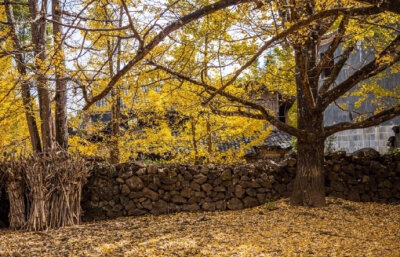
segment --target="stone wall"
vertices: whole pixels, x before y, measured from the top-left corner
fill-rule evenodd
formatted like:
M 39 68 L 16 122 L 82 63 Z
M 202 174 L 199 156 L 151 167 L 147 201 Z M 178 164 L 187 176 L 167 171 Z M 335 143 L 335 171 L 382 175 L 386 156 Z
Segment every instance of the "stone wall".
M 218 165 L 189 166 L 183 165 L 146 166 L 138 163 L 128 163 L 112 166 L 100 163 L 96 163 L 83 193 L 84 220 L 111 218 L 123 216 L 170 213 L 180 211 L 192 211 L 235 210 L 260 205 L 266 202 L 290 195 L 296 168 L 296 159 L 289 159 L 281 163 L 269 161 L 230 166 Z M 345 153 L 337 153 L 326 157 L 325 171 L 327 191 L 327 196 L 334 196 L 356 201 L 367 201 L 400 202 L 400 155 L 382 156 L 373 151 L 361 151 L 347 157 Z

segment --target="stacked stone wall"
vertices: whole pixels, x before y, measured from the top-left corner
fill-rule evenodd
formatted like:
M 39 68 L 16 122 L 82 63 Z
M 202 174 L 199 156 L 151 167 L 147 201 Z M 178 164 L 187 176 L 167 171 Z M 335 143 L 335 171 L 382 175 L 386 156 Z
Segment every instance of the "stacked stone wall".
M 84 220 L 88 220 L 151 214 L 157 215 L 181 211 L 193 211 L 236 210 L 260 205 L 290 195 L 296 168 L 296 159 L 292 158 L 280 163 L 269 161 L 227 166 L 207 164 L 194 166 L 184 165 L 142 165 L 138 163 L 126 163 L 113 166 L 99 163 L 93 166 L 91 177 L 84 189 L 82 205 L 85 213 Z M 395 155 L 381 156 L 373 151 L 361 151 L 351 155 L 338 153 L 326 156 L 325 166 L 326 188 L 327 195 L 357 201 L 400 202 L 400 154 Z

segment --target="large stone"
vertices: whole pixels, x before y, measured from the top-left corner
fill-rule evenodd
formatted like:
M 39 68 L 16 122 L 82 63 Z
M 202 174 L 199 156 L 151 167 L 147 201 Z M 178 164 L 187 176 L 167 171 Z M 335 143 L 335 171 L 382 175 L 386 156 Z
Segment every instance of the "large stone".
M 176 183 L 177 182 L 177 178 L 175 177 L 163 177 L 165 178 L 161 178 L 160 180 L 162 184 L 167 185 L 171 185 Z
M 147 171 L 148 170 L 144 167 L 142 168 L 140 168 L 139 171 L 138 169 L 136 173 L 139 177 L 140 176 L 146 175 Z
M 205 197 L 205 193 L 202 191 L 196 191 L 195 193 L 194 191 L 194 196 L 200 198 L 204 198 Z
M 235 187 L 235 196 L 238 198 L 242 198 L 244 196 L 245 192 L 245 190 L 241 187 L 243 186 L 237 185 Z
M 147 214 L 147 211 L 142 209 L 134 208 L 136 209 L 131 209 L 127 211 L 127 214 L 130 216 L 141 216 Z
M 119 177 L 117 179 L 116 177 L 116 182 L 119 184 L 124 184 L 125 182 L 123 178 Z
M 262 193 L 258 193 L 257 195 L 257 199 L 259 202 L 261 204 L 266 202 L 266 194 Z
M 178 204 L 182 204 L 187 202 L 187 200 L 183 197 L 179 195 L 174 195 L 172 198 L 172 202 Z
M 221 176 L 220 176 L 222 180 L 227 181 L 225 180 L 230 180 L 232 178 L 232 174 L 230 169 L 225 169 L 221 174 Z
M 359 202 L 360 200 L 360 195 L 358 191 L 352 190 L 349 192 L 348 199 L 348 200 L 353 201 Z
M 133 176 L 126 180 L 126 184 L 128 185 L 131 190 L 136 191 L 142 190 L 144 186 L 143 182 L 140 178 L 136 176 Z
M 195 191 L 200 191 L 200 185 L 197 183 L 193 181 L 193 182 L 190 183 L 190 188 Z
M 184 187 L 180 193 L 180 195 L 186 198 L 190 198 L 192 193 L 192 191 L 189 187 L 185 187 L 185 189 Z
M 204 202 L 202 205 L 202 209 L 208 211 L 214 211 L 216 207 L 215 203 L 211 202 Z
M 246 196 L 243 200 L 244 205 L 246 208 L 251 207 L 257 206 L 259 204 L 258 200 L 252 197 L 247 196 L 247 198 Z
M 128 186 L 124 184 L 124 185 L 121 186 L 121 191 L 122 195 L 126 196 L 130 194 L 130 190 Z
M 187 204 L 182 206 L 182 210 L 185 211 L 196 211 L 200 210 L 200 208 L 198 204 L 196 203 L 192 203 L 194 204 Z
M 241 200 L 237 198 L 233 198 L 228 201 L 227 206 L 230 210 L 236 210 L 243 209 L 243 204 Z
M 151 210 L 153 205 L 152 206 L 152 202 L 148 199 L 146 199 L 146 200 L 141 203 L 141 204 L 145 209 L 150 210 Z
M 132 199 L 137 199 L 143 197 L 143 192 L 139 191 L 140 192 L 130 192 L 129 194 L 129 198 Z
M 158 193 L 146 187 L 143 190 L 143 195 L 148 198 L 154 201 L 158 200 L 159 196 Z
M 225 194 L 220 192 L 221 193 L 217 193 L 214 197 L 213 195 L 213 200 L 216 201 L 220 200 L 225 199 Z
M 132 176 L 133 174 L 132 170 L 127 171 L 123 172 L 118 176 L 124 179 L 126 179 Z
M 216 204 L 216 209 L 219 210 L 226 210 L 227 206 L 227 202 L 224 200 L 220 200 L 222 201 L 217 201 Z
M 256 196 L 257 192 L 254 188 L 247 188 L 246 191 L 247 195 L 254 197 Z
M 128 205 L 131 200 L 127 197 L 122 195 L 119 197 L 120 204 L 121 203 L 124 207 Z
M 250 181 L 246 181 L 242 180 L 239 182 L 239 185 L 243 188 L 248 188 L 252 186 L 251 182 Z
M 331 181 L 331 186 L 334 191 L 340 192 L 344 192 L 345 188 L 345 186 L 343 185 L 344 184 L 338 181 Z
M 207 180 L 207 176 L 206 176 L 202 174 L 198 174 L 194 176 L 194 182 L 195 182 L 200 185 L 205 183 Z
M 208 193 L 209 192 L 212 190 L 212 186 L 210 184 L 206 183 L 206 184 L 201 185 L 202 190 Z
M 158 171 L 157 167 L 153 165 L 149 165 L 147 168 L 148 174 L 157 174 L 158 172 Z
M 218 192 L 225 192 L 226 190 L 227 189 L 223 186 L 218 186 L 214 187 L 213 191 Z
M 152 213 L 157 215 L 162 214 L 168 213 L 168 203 L 166 201 L 162 200 L 159 200 L 154 203 L 153 204 L 152 209 Z
M 206 165 L 203 165 L 200 172 L 203 174 L 207 175 L 208 174 L 210 170 L 209 169 Z

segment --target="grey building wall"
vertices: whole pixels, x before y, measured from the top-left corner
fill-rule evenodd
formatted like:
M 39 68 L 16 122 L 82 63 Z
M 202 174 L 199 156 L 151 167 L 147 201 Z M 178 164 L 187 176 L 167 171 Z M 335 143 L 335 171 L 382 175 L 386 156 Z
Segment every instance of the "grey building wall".
M 361 148 L 370 147 L 375 149 L 382 153 L 386 152 L 388 148 L 386 145 L 387 141 L 390 136 L 394 135 L 391 129 L 394 125 L 400 125 L 400 117 L 397 117 L 380 125 L 371 128 L 350 130 L 337 133 L 333 136 L 332 147 L 336 150 L 341 150 L 349 152 L 353 152 Z M 359 43 L 356 48 L 356 52 L 351 56 L 339 75 L 337 79 L 337 84 L 343 81 L 356 71 L 374 58 L 374 52 L 369 49 L 364 49 Z M 354 117 L 347 111 L 343 111 L 336 104 L 331 104 L 325 111 L 324 123 L 327 126 L 343 122 L 350 122 Z M 338 105 L 345 103 L 347 103 L 347 109 L 361 113 L 372 113 L 376 110 L 376 106 L 370 101 L 365 101 L 357 110 L 354 105 L 358 98 L 354 96 L 349 97 L 342 98 L 337 101 Z M 400 85 L 400 73 L 395 74 L 391 74 L 384 78 L 380 79 L 378 83 L 383 87 L 387 89 L 394 89 L 395 87 Z M 337 56 L 341 54 L 341 50 L 339 48 L 334 55 Z M 329 45 L 325 45 L 320 50 L 322 53 Z M 373 99 L 374 95 L 369 95 L 369 100 Z M 356 90 L 357 86 L 353 89 Z

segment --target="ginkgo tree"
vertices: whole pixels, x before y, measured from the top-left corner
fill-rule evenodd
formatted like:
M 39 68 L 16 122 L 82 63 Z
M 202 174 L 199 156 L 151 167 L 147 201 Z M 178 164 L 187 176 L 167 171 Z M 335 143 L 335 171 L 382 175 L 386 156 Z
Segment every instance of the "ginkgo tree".
M 209 96 L 204 103 L 232 102 L 240 106 L 235 110 L 222 110 L 225 114 L 251 117 L 268 121 L 279 129 L 296 136 L 298 141 L 297 172 L 291 201 L 293 205 L 321 206 L 325 205 L 325 195 L 323 171 L 324 153 L 324 142 L 327 137 L 337 132 L 349 129 L 363 128 L 376 125 L 400 115 L 400 107 L 397 101 L 389 101 L 384 109 L 380 108 L 373 114 L 368 113 L 360 114 L 354 121 L 337 123 L 331 126 L 324 126 L 324 111 L 337 100 L 345 98 L 348 92 L 357 91 L 362 83 L 379 74 L 394 72 L 400 58 L 400 36 L 394 24 L 398 24 L 400 18 L 397 14 L 386 12 L 379 4 L 370 6 L 351 1 L 335 1 L 322 0 L 318 1 L 296 1 L 289 4 L 285 1 L 274 1 L 261 4 L 259 8 L 251 11 L 243 7 L 234 28 L 238 27 L 242 29 L 235 40 L 245 40 L 253 35 L 259 35 L 258 49 L 236 60 L 232 66 L 234 71 L 224 77 L 222 83 L 202 80 L 200 73 L 189 73 L 171 66 L 168 58 L 152 60 L 150 64 L 170 74 L 180 80 L 185 80 L 207 91 Z M 240 76 L 246 77 L 253 64 L 269 50 L 279 47 L 290 52 L 287 60 L 283 60 L 280 66 L 282 75 L 292 77 L 289 81 L 296 93 L 297 107 L 297 125 L 293 126 L 282 122 L 261 104 L 257 102 L 249 95 L 238 95 L 234 89 Z M 361 42 L 366 47 L 375 48 L 375 57 L 367 61 L 342 81 L 337 80 L 339 74 L 346 65 L 349 58 L 355 51 L 357 42 Z M 266 73 L 260 82 L 269 85 L 275 85 L 272 75 Z M 322 52 L 322 40 L 330 39 L 327 49 Z M 291 57 L 294 64 L 289 72 L 285 63 L 290 62 Z M 321 77 L 328 68 L 328 74 L 322 81 Z M 396 96 L 396 92 L 392 90 L 392 96 Z M 374 92 L 371 86 L 369 92 Z

